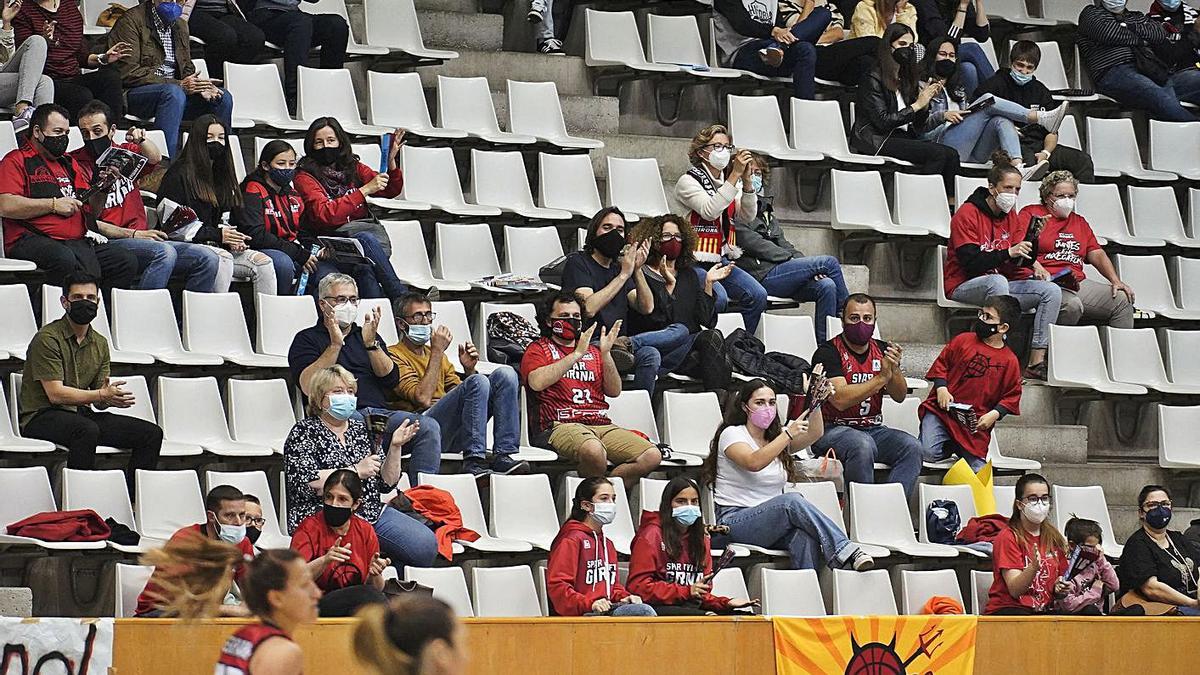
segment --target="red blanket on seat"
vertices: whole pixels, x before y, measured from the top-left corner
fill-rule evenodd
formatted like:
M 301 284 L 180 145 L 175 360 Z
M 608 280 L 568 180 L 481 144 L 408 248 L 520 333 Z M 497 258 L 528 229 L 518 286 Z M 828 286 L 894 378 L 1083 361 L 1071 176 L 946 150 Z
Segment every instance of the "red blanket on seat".
M 92 542 L 106 540 L 110 534 L 110 528 L 96 512 L 90 509 L 44 512 L 33 515 L 9 525 L 6 532 L 10 535 L 34 538 L 51 542 Z

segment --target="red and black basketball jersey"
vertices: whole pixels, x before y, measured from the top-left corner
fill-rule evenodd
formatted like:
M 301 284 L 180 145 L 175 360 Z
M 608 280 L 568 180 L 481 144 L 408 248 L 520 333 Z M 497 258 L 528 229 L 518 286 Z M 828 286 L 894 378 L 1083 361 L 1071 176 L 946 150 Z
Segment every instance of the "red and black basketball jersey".
M 259 646 L 270 638 L 279 637 L 290 641 L 290 636 L 279 628 L 265 623 L 244 626 L 231 635 L 224 645 L 213 675 L 251 675 L 250 663 L 254 653 Z
M 591 345 L 586 353 L 556 382 L 542 391 L 534 394 L 538 409 L 537 431 L 545 431 L 555 423 L 578 423 L 592 425 L 605 425 L 610 423 L 603 387 L 604 372 L 601 352 L 596 345 Z M 528 347 L 521 363 L 520 374 L 522 382 L 527 382 L 529 374 L 535 370 L 566 358 L 573 350 L 561 347 L 548 338 L 539 338 Z
M 841 335 L 827 341 L 836 350 L 843 376 L 848 384 L 859 384 L 869 381 L 882 370 L 883 348 L 878 340 L 870 339 L 867 351 L 864 355 L 855 354 L 851 351 Z M 826 425 L 840 425 L 854 427 L 870 427 L 882 424 L 882 407 L 883 391 L 881 390 L 862 401 L 859 405 L 843 410 L 839 410 L 827 401 L 823 406 L 823 418 Z

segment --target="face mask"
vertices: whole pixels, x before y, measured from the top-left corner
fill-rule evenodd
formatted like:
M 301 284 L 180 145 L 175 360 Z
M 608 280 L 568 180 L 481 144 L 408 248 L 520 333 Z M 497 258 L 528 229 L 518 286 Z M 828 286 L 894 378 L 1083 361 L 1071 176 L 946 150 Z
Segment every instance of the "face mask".
M 1173 12 L 1179 9 L 1182 0 L 1159 0 L 1160 4 L 1162 8 L 1168 11 Z
M 84 145 L 92 157 L 99 158 L 112 144 L 111 139 L 107 136 L 102 136 L 97 138 L 85 140 Z
M 914 48 L 911 46 L 905 46 L 894 49 L 891 54 L 893 59 L 898 65 L 903 66 L 914 64 L 916 55 Z
M 98 311 L 98 303 L 90 300 L 82 299 L 70 302 L 67 312 L 69 319 L 75 324 L 81 326 L 89 324 L 95 319 Z
M 760 429 L 767 429 L 776 418 L 777 414 L 777 408 L 769 405 L 765 405 L 748 413 L 748 421 L 754 426 Z
M 56 158 L 62 157 L 66 152 L 69 142 L 69 138 L 66 134 L 58 136 L 44 136 L 40 141 L 41 145 L 50 156 Z
M 675 520 L 686 527 L 689 527 L 699 519 L 701 515 L 701 511 L 699 506 L 691 505 L 674 507 L 672 511 L 672 515 Z
M 751 184 L 752 188 L 756 193 L 761 194 L 763 190 L 763 179 L 761 174 L 754 174 L 751 178 Z
M 255 544 L 261 535 L 261 529 L 252 527 L 246 527 L 246 538 L 253 544 Z
M 327 147 L 313 150 L 309 155 L 313 160 L 322 165 L 330 165 L 333 163 L 337 156 L 339 148 Z
M 407 338 L 418 345 L 424 345 L 430 341 L 434 327 L 430 324 L 413 324 L 408 326 L 407 333 Z
M 1029 83 L 1034 78 L 1032 73 L 1027 74 L 1019 72 L 1015 70 L 1010 70 L 1010 75 L 1015 83 L 1022 86 Z
M 1067 218 L 1074 211 L 1075 205 L 1075 199 L 1070 197 L 1064 197 L 1053 201 L 1053 209 L 1056 215 L 1060 218 Z
M 551 321 L 551 330 L 553 334 L 567 341 L 573 341 L 578 337 L 582 323 L 581 319 L 575 318 L 558 318 Z
M 593 510 L 590 514 L 595 520 L 603 525 L 611 524 L 615 519 L 617 508 L 615 502 L 598 502 L 593 504 Z
M 329 414 L 336 419 L 346 421 L 356 411 L 357 405 L 357 400 L 355 395 L 351 394 L 332 394 L 328 396 L 330 400 Z
M 1145 520 L 1148 525 L 1155 529 L 1165 529 L 1170 522 L 1172 515 L 1172 511 L 1170 507 L 1162 506 L 1158 506 L 1145 513 Z
M 942 79 L 950 79 L 955 73 L 957 69 L 957 65 L 956 61 L 946 59 L 937 61 L 933 65 L 933 73 L 935 77 Z
M 1048 517 L 1050 506 L 1039 502 L 1036 504 L 1026 504 L 1023 512 L 1027 520 L 1034 524 L 1041 524 Z
M 246 527 L 243 525 L 230 525 L 222 523 L 218 523 L 219 527 L 218 535 L 219 539 L 228 543 L 236 545 L 246 538 Z
M 683 245 L 681 240 L 675 240 L 674 239 L 660 243 L 660 251 L 665 258 L 672 261 L 676 260 L 681 254 Z
M 352 512 L 350 507 L 340 507 L 328 505 L 323 505 L 323 517 L 327 525 L 331 528 L 338 528 L 344 525 L 350 519 Z
M 183 10 L 181 5 L 175 2 L 164 2 L 156 6 L 156 10 L 159 16 L 167 26 L 171 25 L 182 16 Z
M 874 334 L 875 325 L 861 320 L 860 322 L 851 324 L 844 324 L 843 329 L 843 334 L 850 343 L 858 345 L 863 345 L 867 344 Z
M 1126 0 L 1102 0 L 1102 4 L 1104 8 L 1112 13 L 1120 13 L 1124 12 L 1127 3 Z
M 358 308 L 351 303 L 347 302 L 334 307 L 334 318 L 340 325 L 347 326 L 353 323 L 357 317 Z
M 281 187 L 285 187 L 291 184 L 295 173 L 295 169 L 272 168 L 268 169 L 268 175 L 270 180 Z
M 711 166 L 719 171 L 724 170 L 728 165 L 731 158 L 731 151 L 725 148 L 721 148 L 710 151 L 707 161 Z
M 225 144 L 218 141 L 208 141 L 206 145 L 209 158 L 214 162 L 224 157 L 226 148 Z
M 1002 213 L 1007 214 L 1016 206 L 1017 200 L 1017 195 L 1014 193 L 1000 193 L 995 195 L 995 199 L 997 206 Z
M 991 324 L 977 319 L 973 326 L 974 332 L 980 340 L 985 340 L 998 332 L 999 328 L 999 324 Z
M 593 242 L 593 248 L 598 251 L 607 258 L 615 258 L 619 256 L 626 243 L 624 233 L 618 230 L 612 230 L 595 238 Z

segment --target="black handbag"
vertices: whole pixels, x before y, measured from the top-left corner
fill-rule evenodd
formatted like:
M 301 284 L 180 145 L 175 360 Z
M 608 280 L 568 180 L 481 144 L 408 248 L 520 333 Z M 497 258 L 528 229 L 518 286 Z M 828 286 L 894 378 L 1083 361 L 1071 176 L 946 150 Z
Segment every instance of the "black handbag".
M 1153 81 L 1160 86 L 1165 86 L 1169 80 L 1170 68 L 1148 47 L 1133 49 L 1135 60 L 1135 66 L 1138 72 Z

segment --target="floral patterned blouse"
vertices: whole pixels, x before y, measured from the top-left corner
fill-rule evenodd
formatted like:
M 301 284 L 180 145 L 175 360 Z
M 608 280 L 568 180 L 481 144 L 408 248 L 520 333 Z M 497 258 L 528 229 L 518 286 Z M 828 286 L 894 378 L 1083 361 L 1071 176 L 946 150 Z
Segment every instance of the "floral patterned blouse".
M 294 425 L 284 445 L 284 474 L 287 504 L 288 533 L 293 534 L 302 520 L 322 509 L 323 497 L 308 484 L 317 479 L 321 470 L 351 468 L 372 452 L 371 444 L 364 424 L 356 420 L 349 421 L 344 444 L 338 439 L 337 435 L 316 416 L 308 416 Z M 373 524 L 381 514 L 383 506 L 379 496 L 393 487 L 385 484 L 381 475 L 363 481 L 364 492 L 361 505 L 356 514 Z M 386 447 L 377 450 L 381 463 L 386 457 Z

